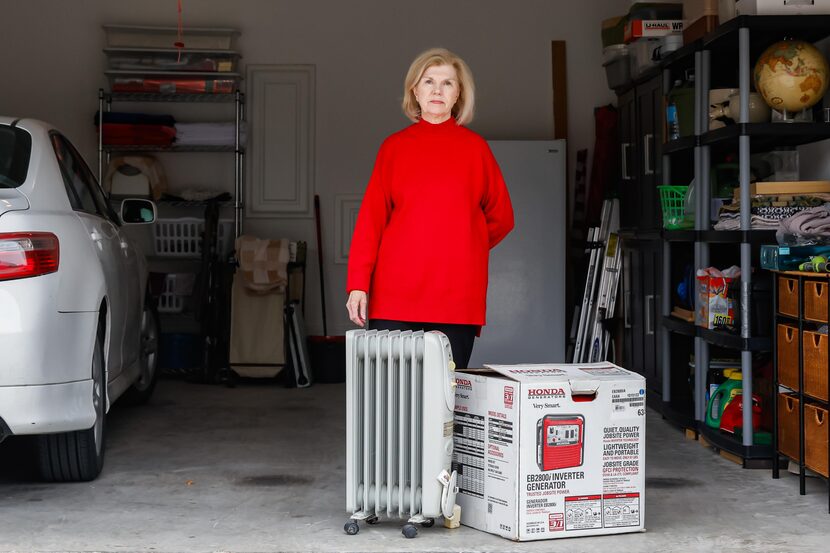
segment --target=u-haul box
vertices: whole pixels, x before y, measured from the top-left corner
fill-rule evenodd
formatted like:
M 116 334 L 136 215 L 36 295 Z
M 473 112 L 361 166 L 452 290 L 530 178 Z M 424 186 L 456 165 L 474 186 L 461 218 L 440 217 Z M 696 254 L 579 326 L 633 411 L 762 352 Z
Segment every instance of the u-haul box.
M 610 363 L 589 364 L 486 365 L 484 370 L 457 371 L 453 469 L 457 471 L 462 524 L 520 541 L 644 531 L 645 378 Z

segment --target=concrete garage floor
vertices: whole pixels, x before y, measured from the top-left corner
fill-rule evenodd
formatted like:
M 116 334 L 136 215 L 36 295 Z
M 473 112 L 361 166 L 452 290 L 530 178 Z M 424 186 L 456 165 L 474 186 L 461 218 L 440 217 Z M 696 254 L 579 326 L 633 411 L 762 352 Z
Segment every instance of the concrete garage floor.
M 304 391 L 246 383 L 234 389 L 164 380 L 148 407 L 114 409 L 109 419 L 109 447 L 104 472 L 95 483 L 48 485 L 33 480 L 25 441 L 11 439 L 0 446 L 0 551 L 285 552 L 409 551 L 566 552 L 644 551 L 773 552 L 826 549 L 830 519 L 824 482 L 809 481 L 808 496 L 798 497 L 797 478 L 784 472 L 780 481 L 771 480 L 769 471 L 744 470 L 699 445 L 652 412 L 648 418 L 647 453 L 646 533 L 525 543 L 521 544 L 463 527 L 459 530 L 423 529 L 416 540 L 403 539 L 398 521 L 362 528 L 356 537 L 344 533 L 344 385 L 320 385 Z

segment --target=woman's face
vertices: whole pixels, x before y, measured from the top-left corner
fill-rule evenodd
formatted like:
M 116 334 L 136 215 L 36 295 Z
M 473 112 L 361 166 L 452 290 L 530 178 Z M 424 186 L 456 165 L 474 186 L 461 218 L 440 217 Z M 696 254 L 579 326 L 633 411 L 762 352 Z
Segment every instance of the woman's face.
M 421 118 L 431 123 L 437 124 L 445 121 L 451 117 L 451 112 L 459 96 L 460 88 L 455 68 L 451 65 L 438 65 L 427 68 L 413 89 L 417 101 L 421 109 Z

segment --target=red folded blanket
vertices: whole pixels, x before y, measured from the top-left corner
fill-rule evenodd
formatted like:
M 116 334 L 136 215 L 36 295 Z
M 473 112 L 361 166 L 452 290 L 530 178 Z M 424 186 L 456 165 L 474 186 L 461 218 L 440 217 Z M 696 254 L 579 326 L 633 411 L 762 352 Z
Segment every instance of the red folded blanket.
M 102 138 L 104 144 L 109 145 L 151 145 L 168 146 L 172 144 L 176 135 L 175 127 L 159 125 L 135 124 L 103 123 Z

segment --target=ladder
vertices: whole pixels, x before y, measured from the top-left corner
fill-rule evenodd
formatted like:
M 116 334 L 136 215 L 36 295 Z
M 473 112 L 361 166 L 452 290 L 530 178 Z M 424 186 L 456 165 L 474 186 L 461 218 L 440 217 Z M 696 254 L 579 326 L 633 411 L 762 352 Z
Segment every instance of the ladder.
M 616 232 L 619 227 L 618 199 L 604 200 L 600 226 L 589 229 L 585 253 L 589 260 L 585 288 L 576 328 L 575 343 L 572 362 L 577 363 L 602 361 L 606 358 L 610 341 L 610 332 L 604 327 L 604 321 L 613 316 L 619 284 L 622 258 L 619 237 Z

